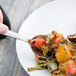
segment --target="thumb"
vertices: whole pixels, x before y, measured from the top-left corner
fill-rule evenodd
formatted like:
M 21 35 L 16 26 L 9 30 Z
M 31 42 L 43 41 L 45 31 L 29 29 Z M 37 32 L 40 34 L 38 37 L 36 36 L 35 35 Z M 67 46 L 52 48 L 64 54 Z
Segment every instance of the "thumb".
M 8 32 L 9 29 L 8 28 L 5 24 L 0 23 L 0 33 L 3 34 L 7 32 Z

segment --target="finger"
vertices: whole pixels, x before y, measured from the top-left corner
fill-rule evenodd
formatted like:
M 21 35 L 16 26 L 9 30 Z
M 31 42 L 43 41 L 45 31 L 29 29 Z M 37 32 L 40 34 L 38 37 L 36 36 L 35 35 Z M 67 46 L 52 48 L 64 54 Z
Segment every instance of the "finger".
M 7 32 L 8 32 L 9 28 L 5 25 L 1 23 L 0 24 L 0 33 L 3 34 Z
M 1 9 L 0 10 L 0 23 L 3 23 L 3 15 Z

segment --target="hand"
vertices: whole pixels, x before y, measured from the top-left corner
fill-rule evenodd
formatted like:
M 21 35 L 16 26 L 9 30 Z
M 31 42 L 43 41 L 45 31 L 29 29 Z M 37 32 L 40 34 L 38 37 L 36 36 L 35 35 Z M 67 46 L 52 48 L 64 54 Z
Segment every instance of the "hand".
M 9 30 L 7 26 L 4 24 L 3 23 L 3 15 L 1 9 L 0 11 L 0 32 L 1 34 L 5 33 Z

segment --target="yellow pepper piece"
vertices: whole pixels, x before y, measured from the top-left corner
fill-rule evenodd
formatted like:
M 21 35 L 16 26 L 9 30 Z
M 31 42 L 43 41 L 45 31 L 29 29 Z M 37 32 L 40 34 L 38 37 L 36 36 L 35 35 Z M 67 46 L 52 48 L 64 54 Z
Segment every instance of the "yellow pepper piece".
M 68 45 L 61 45 L 55 50 L 57 50 L 55 54 L 56 57 L 58 62 L 61 63 L 62 63 L 68 60 L 71 56 L 71 54 L 67 46 Z

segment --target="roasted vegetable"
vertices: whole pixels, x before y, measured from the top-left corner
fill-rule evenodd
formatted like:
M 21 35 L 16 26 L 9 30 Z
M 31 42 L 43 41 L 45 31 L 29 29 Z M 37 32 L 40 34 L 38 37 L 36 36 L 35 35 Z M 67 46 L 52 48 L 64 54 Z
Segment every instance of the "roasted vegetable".
M 63 35 L 56 32 L 57 31 L 52 31 L 52 35 L 53 34 L 55 39 L 54 43 L 56 47 L 62 40 L 63 36 Z
M 75 42 L 76 44 L 76 32 L 75 34 L 69 35 L 68 38 L 71 42 Z
M 62 35 L 62 39 L 60 43 L 62 44 L 66 44 L 67 46 L 68 42 L 67 39 L 63 36 Z
M 50 48 L 54 48 L 55 47 L 61 42 L 63 36 L 61 36 L 63 35 L 56 32 L 57 31 L 52 31 L 52 33 L 51 34 L 47 34 L 46 39 L 46 43 L 50 45 Z
M 36 60 L 38 65 L 47 63 L 48 61 L 48 60 L 40 58 Z
M 31 48 L 34 44 L 37 48 L 41 49 L 41 46 L 45 44 L 46 44 L 46 43 L 45 39 L 39 38 L 34 39 L 30 40 L 30 42 Z
M 55 39 L 55 43 L 53 43 L 57 45 L 56 46 L 61 42 L 62 38 L 62 34 L 57 33 L 56 37 L 58 38 Z
M 55 54 L 56 57 L 58 62 L 60 63 L 65 62 L 71 57 L 71 54 L 67 46 L 65 45 L 61 45 L 55 50 L 57 50 Z
M 55 55 L 55 50 L 56 49 L 52 48 L 46 53 L 47 58 L 53 59 L 56 58 Z
M 76 56 L 76 44 L 71 42 L 68 44 L 68 47 L 72 55 Z
M 47 68 L 47 64 L 40 64 L 40 65 L 30 68 L 26 69 L 29 71 L 32 71 L 37 70 L 46 69 Z
M 37 62 L 38 66 L 30 68 L 28 68 L 28 71 L 32 71 L 36 70 L 47 69 L 48 67 L 48 70 L 50 73 L 58 69 L 58 66 L 56 62 L 56 59 L 52 60 L 44 59 L 37 59 Z
M 49 62 L 45 59 L 39 58 L 37 60 L 37 66 L 26 69 L 29 71 L 39 70 L 43 69 L 47 69 L 47 62 Z
M 69 60 L 67 60 L 67 61 L 63 63 L 59 63 L 59 70 L 65 72 L 68 64 L 69 64 Z
M 57 70 L 53 72 L 52 75 L 53 76 L 65 76 L 67 75 L 63 72 L 59 70 Z
M 53 44 L 54 42 L 54 35 L 52 34 L 47 34 L 46 37 L 46 43 L 49 44 Z
M 70 35 L 69 34 L 68 39 L 72 42 L 68 42 L 63 35 L 56 32 L 57 31 L 52 31 L 52 32 L 51 34 L 43 35 L 39 35 L 34 37 L 33 39 L 29 40 L 29 42 L 31 46 L 31 48 L 35 51 L 35 55 L 35 56 L 37 60 L 36 63 L 37 61 L 37 65 L 36 67 L 28 68 L 28 71 L 31 71 L 44 69 L 48 69 L 49 73 L 52 73 L 52 76 L 64 76 L 75 75 L 76 73 L 76 34 Z M 45 56 L 43 57 L 45 58 L 40 58 L 40 56 Z M 39 56 L 36 55 L 37 53 Z
M 56 62 L 52 60 L 47 63 L 49 73 L 50 73 L 58 69 L 58 66 Z
M 35 46 L 39 48 L 40 50 L 41 48 L 41 46 L 47 43 L 46 42 L 45 40 L 41 38 L 37 38 L 35 41 Z
M 46 56 L 46 54 L 49 50 L 49 49 L 48 45 L 43 45 L 42 44 L 41 49 L 43 52 L 43 56 Z
M 67 76 L 68 75 L 72 75 L 76 74 L 76 62 L 73 60 L 71 60 L 68 65 L 66 71 Z

